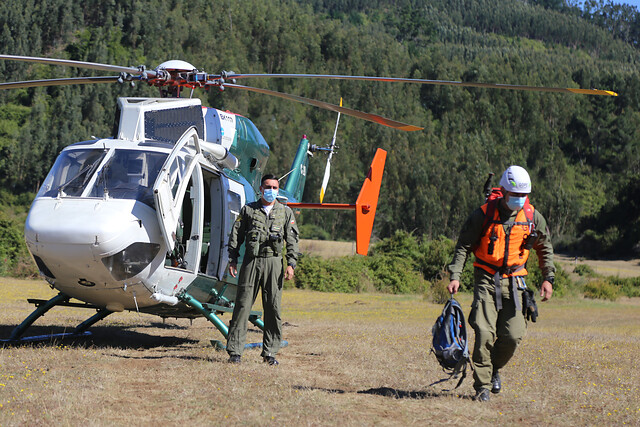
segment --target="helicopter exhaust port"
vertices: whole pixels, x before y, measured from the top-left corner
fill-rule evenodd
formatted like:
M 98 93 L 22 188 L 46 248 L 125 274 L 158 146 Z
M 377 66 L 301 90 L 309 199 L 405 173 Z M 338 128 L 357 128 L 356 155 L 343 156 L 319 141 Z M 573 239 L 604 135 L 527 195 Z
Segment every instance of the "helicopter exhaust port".
M 200 141 L 200 146 L 204 153 L 210 155 L 204 157 L 212 157 L 207 159 L 213 163 L 218 164 L 223 167 L 232 170 L 236 169 L 239 165 L 238 159 L 225 148 L 221 145 L 208 142 L 204 141 Z

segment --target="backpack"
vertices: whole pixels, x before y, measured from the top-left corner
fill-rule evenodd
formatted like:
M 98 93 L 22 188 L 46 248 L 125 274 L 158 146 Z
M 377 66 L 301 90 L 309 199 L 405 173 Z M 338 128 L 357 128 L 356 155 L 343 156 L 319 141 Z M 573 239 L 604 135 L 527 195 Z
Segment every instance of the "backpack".
M 466 369 L 467 363 L 471 364 L 469 355 L 466 326 L 464 314 L 460 305 L 452 296 L 445 304 L 442 314 L 438 318 L 432 328 L 433 339 L 431 352 L 435 354 L 436 358 L 449 377 L 431 384 L 432 385 L 455 378 L 462 372 L 462 376 L 455 388 L 459 387 L 466 376 Z

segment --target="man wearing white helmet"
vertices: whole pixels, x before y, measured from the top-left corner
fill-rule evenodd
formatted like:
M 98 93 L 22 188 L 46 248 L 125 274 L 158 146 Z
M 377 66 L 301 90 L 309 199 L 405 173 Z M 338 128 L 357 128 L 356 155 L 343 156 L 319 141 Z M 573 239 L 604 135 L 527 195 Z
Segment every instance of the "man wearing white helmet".
M 540 295 L 544 302 L 551 297 L 555 271 L 553 260 L 553 250 L 546 220 L 529 202 L 528 195 L 531 191 L 531 180 L 526 170 L 519 166 L 511 166 L 504 171 L 500 181 L 502 196 L 489 201 L 470 215 L 463 226 L 456 246 L 452 263 L 448 267 L 450 274 L 449 291 L 452 295 L 458 291 L 460 278 L 467 257 L 472 251 L 476 259 L 474 263 L 474 296 L 469 321 L 475 332 L 475 342 L 473 354 L 475 401 L 489 401 L 489 392 L 498 393 L 502 390 L 499 370 L 507 364 L 526 332 L 526 321 L 522 311 L 522 295 L 525 288 L 526 264 L 530 249 L 535 249 L 544 278 Z

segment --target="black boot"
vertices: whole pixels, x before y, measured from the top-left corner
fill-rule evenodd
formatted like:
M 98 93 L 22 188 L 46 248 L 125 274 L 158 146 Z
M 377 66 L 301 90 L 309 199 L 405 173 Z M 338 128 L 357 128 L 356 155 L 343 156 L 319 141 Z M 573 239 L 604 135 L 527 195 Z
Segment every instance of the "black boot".
M 501 381 L 500 376 L 498 371 L 497 370 L 493 372 L 491 380 L 492 386 L 491 392 L 495 394 L 497 394 L 501 392 Z
M 490 400 L 490 394 L 488 389 L 483 388 L 483 389 L 478 390 L 473 400 L 476 401 L 482 402 L 486 402 Z
M 264 356 L 263 359 L 265 363 L 267 363 L 272 366 L 277 366 L 279 363 L 274 356 Z

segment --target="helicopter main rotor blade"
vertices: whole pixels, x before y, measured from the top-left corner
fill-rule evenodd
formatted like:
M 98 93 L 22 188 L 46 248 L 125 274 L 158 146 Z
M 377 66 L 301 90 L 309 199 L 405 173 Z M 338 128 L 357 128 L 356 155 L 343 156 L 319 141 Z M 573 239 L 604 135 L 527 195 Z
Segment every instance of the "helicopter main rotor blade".
M 6 89 L 25 88 L 31 87 L 54 86 L 86 84 L 112 83 L 117 82 L 120 77 L 118 76 L 103 76 L 101 77 L 84 77 L 72 78 L 56 79 L 38 80 L 14 82 L 0 83 L 0 90 Z
M 235 88 L 264 94 L 278 97 L 332 111 L 359 118 L 386 126 L 406 131 L 416 131 L 421 130 L 424 128 L 392 120 L 378 115 L 359 111 L 316 100 L 266 89 L 252 87 L 234 84 L 225 83 L 223 87 Z
M 142 74 L 143 71 L 138 67 L 128 67 L 97 63 L 79 61 L 37 57 L 6 55 L 0 55 L 0 60 L 10 60 L 26 62 L 32 62 L 51 65 L 68 66 L 81 68 L 98 70 L 133 74 L 137 75 Z M 148 70 L 144 70 L 144 72 L 152 76 L 156 75 L 155 71 Z
M 225 77 L 229 79 L 254 78 L 306 78 L 344 80 L 379 81 L 384 82 L 408 83 L 468 87 L 503 89 L 545 92 L 574 93 L 590 95 L 619 96 L 616 92 L 606 90 L 571 88 L 547 87 L 486 83 L 434 80 L 385 77 L 358 76 L 338 75 L 306 74 L 242 74 L 230 73 Z

